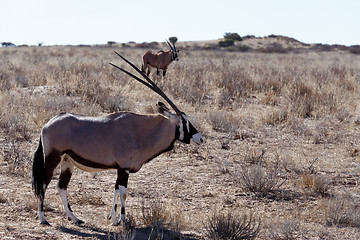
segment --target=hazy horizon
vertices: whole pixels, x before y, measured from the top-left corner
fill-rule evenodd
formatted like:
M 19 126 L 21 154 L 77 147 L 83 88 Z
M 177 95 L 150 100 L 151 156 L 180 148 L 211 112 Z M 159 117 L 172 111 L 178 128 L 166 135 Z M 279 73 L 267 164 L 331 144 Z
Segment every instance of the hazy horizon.
M 253 35 L 259 38 L 273 34 L 291 37 L 305 43 L 340 44 L 349 46 L 360 44 L 360 31 L 358 31 L 360 2 L 355 0 L 320 0 L 316 1 L 304 0 L 291 1 L 281 0 L 268 1 L 264 0 L 245 1 L 225 0 L 220 2 L 215 0 L 201 1 L 191 1 L 187 0 L 170 2 L 165 0 L 155 1 L 136 0 L 128 1 L 105 0 L 101 1 L 91 0 L 65 0 L 56 2 L 41 0 L 28 1 L 24 0 L 14 0 L 1 3 L 2 11 L 0 18 L 0 42 L 10 42 L 16 45 L 37 45 L 41 42 L 45 45 L 84 45 L 105 44 L 110 40 L 118 43 L 137 42 L 162 42 L 169 37 L 175 36 L 181 41 L 193 41 L 216 40 L 222 38 L 225 32 L 237 32 L 240 36 Z

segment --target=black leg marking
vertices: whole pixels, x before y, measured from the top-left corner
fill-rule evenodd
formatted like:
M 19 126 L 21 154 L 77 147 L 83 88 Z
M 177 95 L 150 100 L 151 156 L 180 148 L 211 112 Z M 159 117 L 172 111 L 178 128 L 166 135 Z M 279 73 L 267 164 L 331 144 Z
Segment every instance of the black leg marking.
M 61 160 L 61 154 L 57 151 L 52 151 L 49 155 L 45 157 L 45 177 L 44 182 L 47 187 L 53 177 L 53 173 L 56 167 L 57 167 Z
M 71 170 L 69 169 L 65 169 L 67 170 L 62 171 L 59 178 L 58 187 L 62 189 L 66 190 L 71 178 L 72 174 Z
M 167 70 L 165 68 L 163 71 L 163 78 L 164 78 Z
M 160 71 L 158 67 L 157 70 L 156 75 L 159 76 Z
M 119 186 L 120 185 L 125 187 L 126 188 L 127 188 L 128 178 L 129 174 L 126 172 L 127 171 L 121 168 L 118 168 L 117 173 L 118 177 L 117 175 L 117 180 L 115 186 L 115 190 L 117 190 Z

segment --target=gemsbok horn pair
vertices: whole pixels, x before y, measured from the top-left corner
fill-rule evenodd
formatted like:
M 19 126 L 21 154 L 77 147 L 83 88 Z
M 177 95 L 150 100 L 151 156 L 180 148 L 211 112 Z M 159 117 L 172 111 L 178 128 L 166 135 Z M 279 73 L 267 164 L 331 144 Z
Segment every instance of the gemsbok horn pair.
M 176 113 L 172 113 L 163 103 L 159 102 L 157 106 L 159 114 L 150 114 L 144 115 L 128 112 L 118 112 L 104 116 L 95 117 L 78 115 L 69 113 L 62 113 L 52 118 L 42 129 L 39 144 L 34 156 L 32 182 L 33 189 L 38 200 L 38 217 L 41 224 L 49 225 L 44 214 L 44 204 L 45 192 L 52 178 L 55 168 L 60 165 L 61 171 L 57 187 L 65 210 L 69 220 L 76 224 L 84 223 L 75 216 L 70 207 L 67 196 L 67 188 L 75 166 L 84 171 L 93 172 L 113 169 L 117 169 L 117 176 L 112 207 L 109 217 L 114 225 L 118 225 L 121 221 L 125 221 L 125 203 L 129 173 L 135 173 L 146 163 L 159 155 L 172 149 L 176 140 L 188 144 L 192 141 L 198 144 L 203 142 L 202 136 L 192 125 L 185 114 L 179 110 L 171 100 L 151 80 L 129 61 L 119 54 L 114 52 L 137 71 L 147 82 L 127 71 L 111 63 L 110 64 L 143 84 L 157 93 L 167 101 Z M 121 208 L 121 216 L 119 222 L 116 213 L 118 198 L 120 196 Z
M 166 41 L 171 50 L 166 51 L 159 51 L 159 52 L 155 54 L 150 51 L 148 51 L 143 55 L 143 59 L 142 70 L 144 74 L 146 71 L 146 75 L 149 76 L 150 72 L 150 67 L 156 68 L 157 72 L 156 73 L 157 76 L 159 76 L 160 68 L 161 70 L 162 68 L 163 72 L 162 78 L 165 78 L 165 73 L 166 75 L 167 68 L 170 63 L 175 60 L 177 61 L 179 60 L 178 55 L 179 50 L 176 49 L 175 44 L 176 43 L 172 42 L 173 46 L 172 47 L 168 41 Z

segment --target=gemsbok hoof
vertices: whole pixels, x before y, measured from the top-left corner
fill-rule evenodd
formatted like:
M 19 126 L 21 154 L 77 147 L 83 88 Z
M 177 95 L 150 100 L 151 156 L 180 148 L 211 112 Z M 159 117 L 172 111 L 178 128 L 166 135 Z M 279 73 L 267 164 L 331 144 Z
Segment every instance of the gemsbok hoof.
M 78 219 L 79 220 L 77 220 L 73 223 L 76 225 L 81 225 L 85 223 L 84 221 Z
M 47 221 L 43 221 L 39 223 L 41 224 L 39 225 L 50 226 L 49 222 Z

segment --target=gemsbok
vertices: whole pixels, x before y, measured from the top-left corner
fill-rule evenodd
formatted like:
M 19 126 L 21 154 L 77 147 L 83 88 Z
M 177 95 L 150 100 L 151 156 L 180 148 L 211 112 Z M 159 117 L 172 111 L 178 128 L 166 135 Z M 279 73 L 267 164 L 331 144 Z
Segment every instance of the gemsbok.
M 67 196 L 67 188 L 75 166 L 84 171 L 92 172 L 117 169 L 117 179 L 115 185 L 113 202 L 109 217 L 113 225 L 118 225 L 121 221 L 125 221 L 125 203 L 129 173 L 135 173 L 146 163 L 159 155 L 172 149 L 176 140 L 188 144 L 192 141 L 198 144 L 203 142 L 202 136 L 193 126 L 186 115 L 178 109 L 175 105 L 164 93 L 161 89 L 135 66 L 121 55 L 115 52 L 120 57 L 137 71 L 146 81 L 111 63 L 110 64 L 143 84 L 158 94 L 168 102 L 176 113 L 171 113 L 164 103 L 158 102 L 158 114 L 149 114 L 143 115 L 130 112 L 118 112 L 104 116 L 93 117 L 67 113 L 61 113 L 49 120 L 42 128 L 38 147 L 34 155 L 32 175 L 32 186 L 38 201 L 38 210 L 37 219 L 39 218 L 41 224 L 49 225 L 44 214 L 44 204 L 45 192 L 53 176 L 55 168 L 60 164 L 61 170 L 57 186 L 65 210 L 69 220 L 76 224 L 85 223 L 76 217 L 70 207 Z M 120 220 L 117 219 L 117 211 L 118 197 L 120 198 L 121 208 Z
M 172 47 L 168 41 L 166 41 L 170 48 L 170 50 L 166 51 L 159 51 L 159 52 L 155 54 L 150 51 L 148 51 L 143 55 L 143 59 L 142 70 L 144 74 L 146 71 L 146 75 L 149 76 L 150 72 L 150 67 L 156 68 L 157 71 L 156 74 L 158 77 L 161 69 L 163 70 L 163 74 L 162 77 L 164 80 L 168 65 L 173 61 L 177 61 L 179 60 L 178 55 L 179 50 L 176 49 L 175 44 L 176 43 L 172 42 L 173 46 Z

